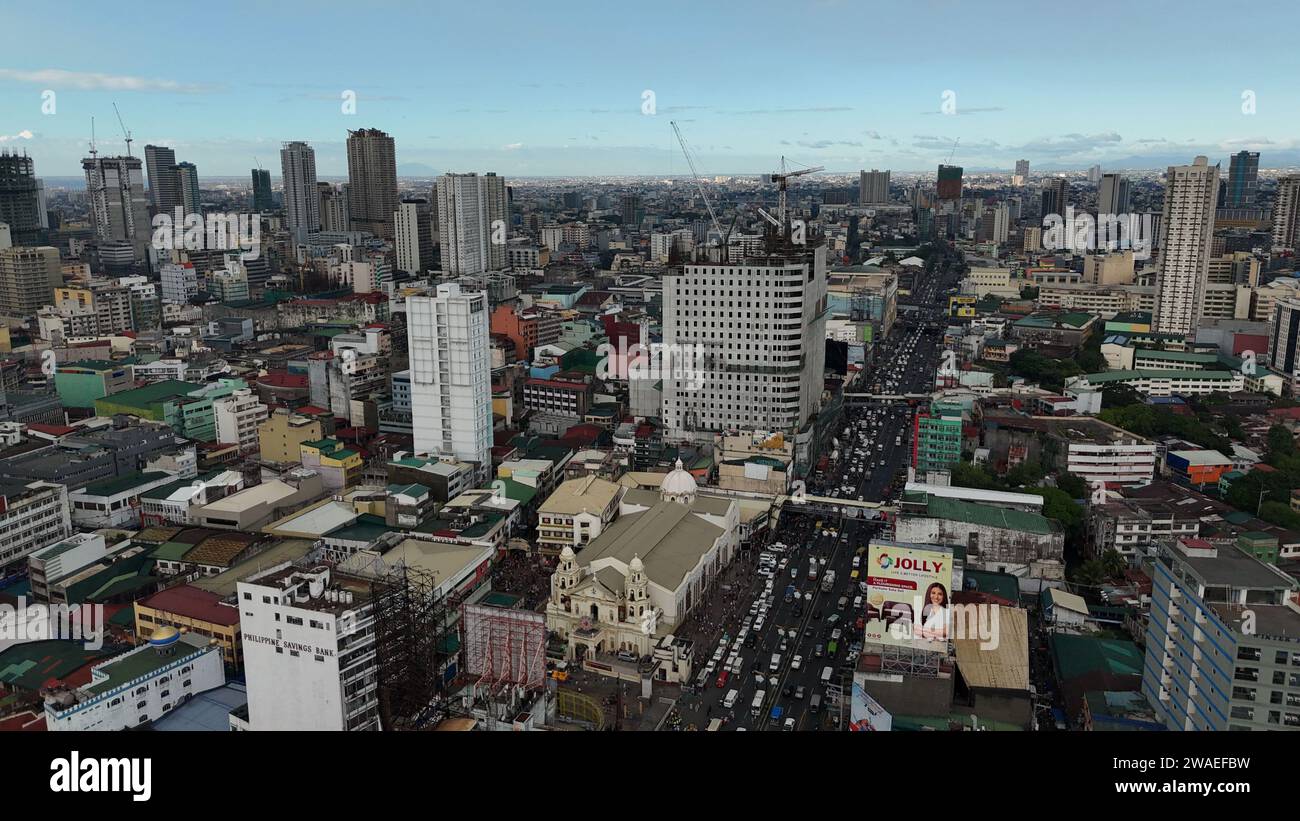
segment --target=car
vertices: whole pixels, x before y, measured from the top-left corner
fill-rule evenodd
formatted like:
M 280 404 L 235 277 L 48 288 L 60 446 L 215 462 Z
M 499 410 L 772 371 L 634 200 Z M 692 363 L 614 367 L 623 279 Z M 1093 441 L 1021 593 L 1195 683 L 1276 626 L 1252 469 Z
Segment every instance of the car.
M 795 698 L 802 701 L 805 697 L 806 689 L 803 685 L 798 685 L 795 690 Z
M 803 660 L 801 655 L 796 655 L 792 657 L 791 664 L 791 669 L 795 670 L 800 669 Z
M 787 717 L 784 722 L 783 729 L 785 731 L 791 731 L 795 730 L 796 726 L 796 720 L 792 717 Z
M 842 633 L 841 629 L 836 628 L 832 630 L 831 636 L 832 640 L 837 640 L 841 637 Z
M 821 658 L 824 654 L 824 646 L 821 644 L 816 644 L 814 651 L 814 656 Z
M 779 680 L 777 676 L 771 675 L 769 679 L 768 683 L 772 688 L 776 688 L 779 684 Z
M 860 575 L 860 571 L 857 569 L 851 570 L 850 577 L 853 581 L 854 580 L 858 579 Z
M 724 669 L 719 674 L 716 681 L 716 686 L 719 688 L 724 688 L 730 675 L 730 671 Z

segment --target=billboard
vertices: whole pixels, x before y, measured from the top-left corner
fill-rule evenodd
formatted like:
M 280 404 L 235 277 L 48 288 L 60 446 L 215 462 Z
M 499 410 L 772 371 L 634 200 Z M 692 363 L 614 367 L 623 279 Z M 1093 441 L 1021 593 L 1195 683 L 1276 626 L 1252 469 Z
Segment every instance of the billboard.
M 952 552 L 938 546 L 871 541 L 868 553 L 865 641 L 935 652 L 946 652 L 951 629 Z
M 849 731 L 892 731 L 892 716 L 865 691 L 866 676 L 862 673 L 855 673 L 852 688 Z

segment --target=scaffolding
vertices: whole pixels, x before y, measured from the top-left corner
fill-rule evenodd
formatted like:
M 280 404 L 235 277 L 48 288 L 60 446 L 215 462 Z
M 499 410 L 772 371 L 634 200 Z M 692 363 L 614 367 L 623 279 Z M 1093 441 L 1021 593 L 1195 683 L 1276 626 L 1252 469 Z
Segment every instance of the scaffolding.
M 377 563 L 367 575 L 371 580 L 375 636 L 376 666 L 380 718 L 384 728 L 390 730 L 419 730 L 433 719 L 442 688 L 441 670 L 446 656 L 447 620 L 445 603 L 438 594 L 434 574 L 402 564 L 388 566 L 376 557 Z
M 907 645 L 885 643 L 881 647 L 881 672 L 901 674 L 907 676 L 930 678 L 938 678 L 941 673 L 941 667 L 951 654 L 951 645 L 947 652 L 924 651 Z
M 546 682 L 546 653 L 547 631 L 544 615 L 528 610 L 501 608 L 478 604 L 465 604 L 462 609 L 466 673 L 477 680 L 475 687 L 478 692 L 491 697 L 508 689 L 541 690 Z

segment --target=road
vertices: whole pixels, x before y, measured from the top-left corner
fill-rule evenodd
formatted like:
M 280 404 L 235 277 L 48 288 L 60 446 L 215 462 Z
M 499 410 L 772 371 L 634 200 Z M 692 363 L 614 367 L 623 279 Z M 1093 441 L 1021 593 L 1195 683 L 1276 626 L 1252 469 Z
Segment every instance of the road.
M 885 522 L 846 517 L 819 516 L 788 509 L 782 512 L 764 559 L 755 556 L 733 588 L 741 588 L 739 614 L 724 627 L 725 645 L 697 649 L 697 692 L 684 695 L 677 705 L 684 723 L 706 728 L 711 718 L 724 718 L 724 730 L 828 730 L 840 727 L 840 710 L 828 702 L 824 671 L 829 667 L 831 688 L 849 683 L 862 636 L 853 600 L 865 593 L 855 575 L 854 559 L 874 536 L 887 535 Z M 910 463 L 912 419 L 916 409 L 904 404 L 846 406 L 843 423 L 838 426 L 840 455 L 823 476 L 809 484 L 824 496 L 886 502 L 898 492 Z M 868 387 L 879 380 L 886 393 L 927 393 L 933 390 L 942 337 L 924 328 L 930 321 L 943 324 L 945 289 L 956 283 L 953 265 L 941 263 L 933 273 L 919 275 L 912 294 L 903 303 L 920 307 L 914 321 L 900 320 L 859 379 Z M 740 670 L 720 681 L 720 671 L 734 650 Z M 821 590 L 827 570 L 836 573 L 831 590 Z M 771 588 L 759 562 L 772 561 Z M 759 689 L 766 693 L 760 709 L 752 705 Z M 785 601 L 786 588 L 792 586 L 799 597 Z M 835 629 L 840 631 L 833 655 L 830 646 Z M 729 709 L 723 703 L 734 689 L 734 703 Z M 808 576 L 811 563 L 816 562 L 816 581 Z M 820 710 L 812 711 L 813 696 L 820 697 Z M 780 718 L 773 718 L 773 707 L 780 707 Z M 773 670 L 773 655 L 780 656 Z M 760 630 L 756 617 L 763 616 Z

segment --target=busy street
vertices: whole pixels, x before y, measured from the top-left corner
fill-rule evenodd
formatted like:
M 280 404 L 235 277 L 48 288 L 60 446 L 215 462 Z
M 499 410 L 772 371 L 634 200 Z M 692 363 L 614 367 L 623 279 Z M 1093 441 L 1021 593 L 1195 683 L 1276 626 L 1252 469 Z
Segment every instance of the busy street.
M 847 695 L 861 647 L 866 548 L 872 537 L 887 536 L 888 520 L 879 513 L 846 506 L 839 515 L 804 511 L 787 504 L 771 532 L 728 569 L 716 587 L 713 601 L 685 626 L 696 643 L 697 673 L 676 704 L 677 726 L 698 729 L 796 731 L 840 729 L 848 719 Z M 823 475 L 810 477 L 809 491 L 828 498 L 887 503 L 895 500 L 908 473 L 915 404 L 894 399 L 848 404 L 831 446 L 832 456 Z M 930 393 L 940 356 L 941 340 L 933 324 L 943 316 L 937 304 L 955 276 L 944 260 L 933 274 L 919 275 L 914 294 L 902 302 L 911 308 L 858 376 L 855 389 L 897 395 Z

